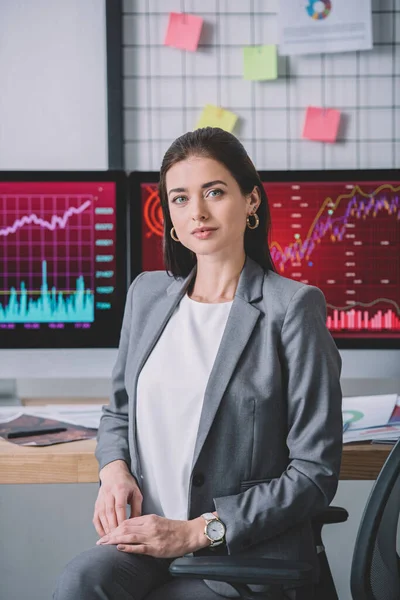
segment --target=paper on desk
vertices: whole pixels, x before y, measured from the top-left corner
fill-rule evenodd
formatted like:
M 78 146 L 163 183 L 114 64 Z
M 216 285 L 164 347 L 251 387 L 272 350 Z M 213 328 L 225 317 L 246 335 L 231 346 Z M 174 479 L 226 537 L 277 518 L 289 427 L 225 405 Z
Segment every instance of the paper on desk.
M 49 405 L 30 407 L 0 407 L 0 423 L 6 423 L 24 414 L 53 419 L 58 420 L 85 427 L 98 429 L 102 412 L 102 405 L 84 404 L 77 405 L 75 404 L 59 404 L 57 405 Z
M 0 423 L 0 437 L 5 440 L 13 444 L 20 446 L 34 446 L 41 447 L 82 440 L 88 440 L 96 438 L 96 429 L 82 427 L 56 419 L 49 418 L 48 416 L 38 416 L 30 414 L 22 414 L 21 416 L 6 423 Z M 25 435 L 14 437 L 9 436 L 22 430 L 26 430 Z M 60 427 L 60 429 L 52 432 L 45 430 L 54 427 Z
M 349 422 L 350 425 L 343 435 L 343 443 L 355 442 L 359 442 L 376 439 L 393 439 L 397 440 L 400 435 L 400 428 L 398 423 L 390 421 L 399 401 L 397 394 L 382 395 L 349 397 L 343 397 L 342 407 L 343 423 Z
M 0 423 L 7 423 L 11 421 L 16 418 L 20 417 L 23 413 L 23 412 L 17 409 L 16 409 L 14 405 L 13 407 L 0 407 Z
M 101 405 L 70 405 L 67 404 L 63 405 L 48 405 L 34 408 L 30 407 L 29 412 L 24 410 L 25 414 L 31 414 L 37 416 L 45 416 L 54 419 L 58 419 L 73 424 L 97 429 L 99 426 L 101 415 Z
M 400 424 L 400 396 L 398 396 L 396 406 L 390 418 L 390 421 L 389 421 L 391 425 L 396 424 Z
M 384 426 L 349 430 L 343 434 L 343 443 L 360 442 L 360 443 L 372 440 L 393 441 L 397 441 L 400 436 L 400 425 L 388 425 Z
M 386 425 L 389 421 L 397 402 L 398 397 L 397 394 L 388 394 L 384 395 L 344 397 L 342 403 L 343 422 L 350 422 L 349 433 L 353 429 L 367 428 Z

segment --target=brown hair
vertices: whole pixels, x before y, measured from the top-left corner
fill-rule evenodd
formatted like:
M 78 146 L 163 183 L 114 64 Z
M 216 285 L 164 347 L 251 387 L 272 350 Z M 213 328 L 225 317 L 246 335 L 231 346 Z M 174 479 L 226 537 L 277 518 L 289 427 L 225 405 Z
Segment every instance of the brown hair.
M 261 198 L 261 202 L 257 212 L 260 222 L 258 228 L 251 230 L 247 226 L 244 235 L 244 247 L 246 255 L 253 259 L 265 270 L 276 271 L 270 252 L 268 242 L 271 224 L 270 213 L 267 196 L 259 176 L 253 164 L 241 142 L 233 135 L 226 131 L 219 128 L 205 127 L 185 134 L 176 139 L 165 153 L 160 170 L 159 192 L 164 222 L 163 249 L 164 263 L 167 271 L 171 272 L 174 277 L 186 277 L 195 265 L 197 261 L 196 254 L 171 238 L 170 231 L 173 226 L 170 215 L 166 185 L 166 174 L 173 165 L 192 156 L 200 156 L 214 159 L 225 166 L 237 182 L 243 195 L 249 195 L 257 185 Z

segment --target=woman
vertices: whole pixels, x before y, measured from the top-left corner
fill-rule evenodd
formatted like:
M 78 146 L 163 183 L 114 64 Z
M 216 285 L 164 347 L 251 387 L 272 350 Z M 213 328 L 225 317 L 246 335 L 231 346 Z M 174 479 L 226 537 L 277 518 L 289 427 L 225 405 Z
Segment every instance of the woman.
M 117 361 L 113 371 L 113 391 L 109 406 L 103 409 L 96 453 L 101 484 L 92 521 L 100 537 L 96 547 L 74 558 L 60 577 L 54 598 L 58 600 L 94 599 L 131 600 L 216 600 L 239 596 L 228 583 L 170 577 L 168 567 L 174 558 L 185 555 L 248 554 L 307 561 L 315 566 L 315 578 L 319 577 L 310 521 L 311 517 L 329 505 L 336 491 L 341 459 L 342 431 L 340 374 L 341 358 L 326 326 L 326 304 L 321 290 L 276 274 L 267 244 L 270 218 L 266 194 L 257 172 L 241 143 L 232 135 L 218 128 L 204 128 L 183 135 L 172 144 L 162 162 L 159 188 L 164 220 L 164 258 L 167 272 L 144 272 L 132 284 L 128 293 Z M 262 586 L 251 586 L 255 592 L 266 589 Z M 132 509 L 127 519 L 126 504 Z

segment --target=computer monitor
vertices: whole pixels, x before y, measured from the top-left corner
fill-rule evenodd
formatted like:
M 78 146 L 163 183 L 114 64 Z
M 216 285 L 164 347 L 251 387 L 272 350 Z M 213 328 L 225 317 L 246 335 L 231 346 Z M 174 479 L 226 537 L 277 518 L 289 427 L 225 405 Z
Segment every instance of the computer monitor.
M 327 325 L 340 349 L 400 349 L 400 172 L 395 170 L 363 171 L 325 171 L 259 172 L 267 193 L 272 221 L 270 248 L 277 271 L 282 275 L 320 288 L 326 297 L 328 313 Z M 132 212 L 137 221 L 137 208 L 140 204 L 141 215 L 140 230 L 137 222 L 131 224 L 136 242 L 132 247 L 132 260 L 141 259 L 141 270 L 164 269 L 161 242 L 163 231 L 163 219 L 157 190 L 158 172 L 135 172 L 130 175 L 130 204 L 136 208 Z
M 0 349 L 115 348 L 118 344 L 127 284 L 126 241 L 127 203 L 127 175 L 122 171 L 3 172 L 0 178 Z

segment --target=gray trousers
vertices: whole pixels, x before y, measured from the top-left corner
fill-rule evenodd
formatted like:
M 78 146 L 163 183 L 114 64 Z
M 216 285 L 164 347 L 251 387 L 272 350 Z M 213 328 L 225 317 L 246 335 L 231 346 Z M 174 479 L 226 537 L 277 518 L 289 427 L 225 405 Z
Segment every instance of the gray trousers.
M 182 579 L 171 576 L 168 570 L 170 564 L 174 559 L 157 558 L 145 555 L 133 554 L 118 551 L 115 545 L 99 545 L 83 552 L 69 562 L 59 577 L 53 596 L 53 600 L 223 600 L 224 596 L 219 595 L 208 587 L 203 580 L 193 579 Z M 290 600 L 296 600 L 296 590 L 288 590 L 286 597 Z M 307 600 L 312 597 L 306 595 Z
M 162 559 L 144 555 L 132 554 L 121 552 L 113 545 L 100 545 L 83 552 L 68 563 L 58 580 L 53 596 L 53 600 L 187 600 L 223 600 L 221 596 L 209 588 L 202 580 L 190 579 L 182 579 L 171 576 L 168 570 L 170 563 L 175 559 Z

